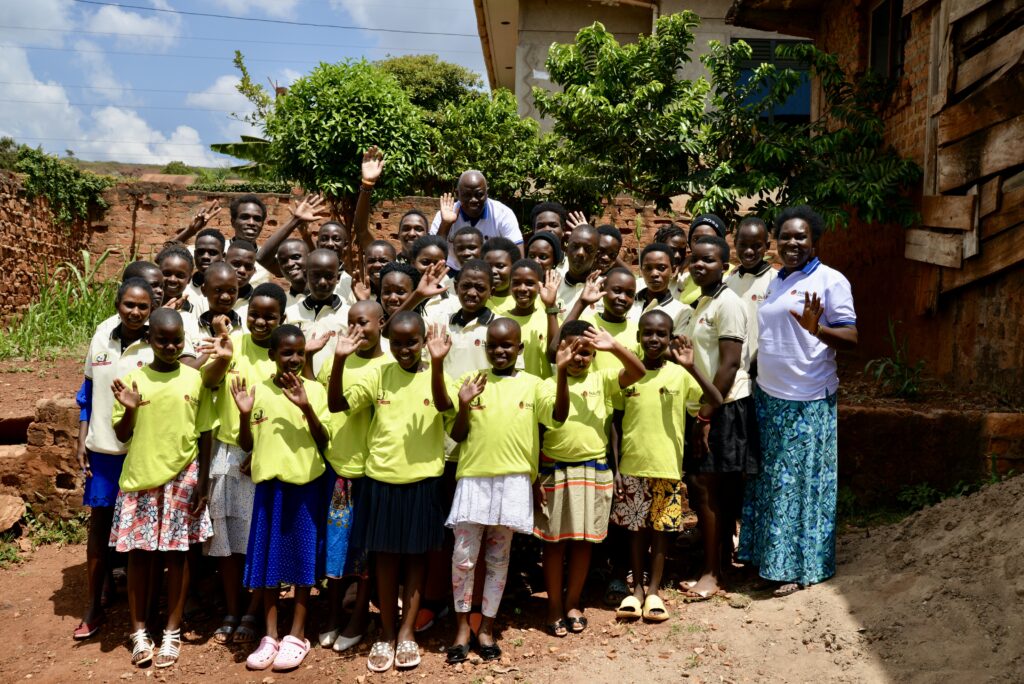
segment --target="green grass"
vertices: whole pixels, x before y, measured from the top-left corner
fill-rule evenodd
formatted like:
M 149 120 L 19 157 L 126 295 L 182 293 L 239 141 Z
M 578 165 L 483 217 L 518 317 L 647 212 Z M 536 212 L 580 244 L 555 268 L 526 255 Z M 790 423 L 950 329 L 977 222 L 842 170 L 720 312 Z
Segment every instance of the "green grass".
M 81 269 L 69 262 L 63 263 L 51 273 L 43 274 L 38 297 L 23 313 L 13 318 L 0 337 L 0 359 L 21 358 L 31 359 L 50 358 L 77 352 L 89 342 L 98 324 L 111 315 L 118 285 L 117 280 L 100 281 L 98 277 L 100 268 L 109 256 L 109 251 L 94 260 L 89 253 L 83 249 Z
M 8 532 L 0 536 L 0 569 L 5 569 L 13 565 L 20 563 L 21 559 L 18 546 L 12 533 Z
M 29 507 L 25 517 L 28 528 L 29 537 L 34 547 L 50 544 L 56 544 L 60 546 L 86 543 L 88 531 L 88 514 L 82 511 L 75 517 L 67 520 L 36 516 Z

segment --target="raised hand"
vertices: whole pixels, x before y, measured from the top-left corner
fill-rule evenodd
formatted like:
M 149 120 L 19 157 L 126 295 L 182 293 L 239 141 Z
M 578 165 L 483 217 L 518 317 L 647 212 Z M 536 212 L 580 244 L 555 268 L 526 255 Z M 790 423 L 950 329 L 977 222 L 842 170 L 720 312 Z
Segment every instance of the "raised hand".
M 357 301 L 365 301 L 371 299 L 372 295 L 369 278 L 364 274 L 359 280 L 353 279 L 352 290 Z
M 214 199 L 209 205 L 200 210 L 192 220 L 190 227 L 190 231 L 198 231 L 205 227 L 214 216 L 219 213 L 221 209 L 219 199 Z
M 369 148 L 363 155 L 361 169 L 361 180 L 363 185 L 370 186 L 374 186 L 381 174 L 385 163 L 385 159 L 383 153 L 374 145 Z
M 467 378 L 463 383 L 457 396 L 461 405 L 468 405 L 475 399 L 480 396 L 486 387 L 487 379 L 487 375 L 483 372 L 479 372 L 475 376 Z
M 613 351 L 617 343 L 613 336 L 607 330 L 594 328 L 591 328 L 583 332 L 583 337 L 592 348 L 599 351 Z
M 117 401 L 127 409 L 133 410 L 138 408 L 141 404 L 141 395 L 138 391 L 137 387 L 137 383 L 133 381 L 130 390 L 121 379 L 115 379 L 111 387 L 113 393 Z
M 161 308 L 166 308 L 179 311 L 188 299 L 188 295 L 183 293 L 180 297 L 171 299 L 164 302 L 161 306 Z
M 685 368 L 693 368 L 694 362 L 694 351 L 692 343 L 686 336 L 677 336 L 670 341 L 669 352 L 671 360 L 677 364 Z
M 423 299 L 427 299 L 440 294 L 444 292 L 446 288 L 443 284 L 443 280 L 447 272 L 447 264 L 443 261 L 438 261 L 431 265 L 422 275 L 415 291 L 415 294 Z
M 230 334 L 231 330 L 231 326 L 230 319 L 225 315 L 221 314 L 213 317 L 212 322 L 212 327 L 216 336 L 225 336 Z
M 556 304 L 558 289 L 561 282 L 561 275 L 552 268 L 546 272 L 544 280 L 539 289 L 539 296 L 545 307 L 552 307 Z
M 580 295 L 580 297 L 586 305 L 591 305 L 601 300 L 606 294 L 603 288 L 605 279 L 600 272 L 595 270 L 588 275 L 583 289 Z
M 308 223 L 313 221 L 320 217 L 326 209 L 325 201 L 321 195 L 317 194 L 309 194 L 296 204 L 293 203 L 291 210 L 293 217 L 304 223 Z
M 201 354 L 206 354 L 221 359 L 231 359 L 233 356 L 233 344 L 228 334 L 224 333 L 215 337 L 205 337 L 197 350 Z
M 432 361 L 442 361 L 447 355 L 451 348 L 452 344 L 450 336 L 447 330 L 442 329 L 440 325 L 435 323 L 429 326 L 427 337 L 427 345 Z
M 253 409 L 256 389 L 254 385 L 251 389 L 247 387 L 247 383 L 244 377 L 234 377 L 231 382 L 231 393 L 236 406 L 242 415 L 250 415 Z
M 582 344 L 580 338 L 576 338 L 571 341 L 567 340 L 563 340 L 560 342 L 556 352 L 555 361 L 556 367 L 561 370 L 566 368 Z
M 335 358 L 346 358 L 357 352 L 360 346 L 365 340 L 365 336 L 361 328 L 351 325 L 348 330 L 338 335 L 335 350 Z
M 790 311 L 791 315 L 795 318 L 799 325 L 811 335 L 817 335 L 820 328 L 820 319 L 824 312 L 824 308 L 818 294 L 806 292 L 804 306 L 802 312 Z
M 281 375 L 280 380 L 282 391 L 287 398 L 293 403 L 300 408 L 305 408 L 309 406 L 309 401 L 305 389 L 304 384 L 298 376 L 290 372 L 288 372 Z
M 317 332 L 313 332 L 310 336 L 306 338 L 305 349 L 307 356 L 309 356 L 318 352 L 324 348 L 329 340 L 337 334 L 333 331 L 323 333 Z
M 458 215 L 455 206 L 455 201 L 453 195 L 450 193 L 443 193 L 440 199 L 440 211 L 441 221 L 448 224 L 453 224 L 457 219 Z
M 580 225 L 587 223 L 587 219 L 584 213 L 579 211 L 568 212 L 566 224 L 570 232 Z

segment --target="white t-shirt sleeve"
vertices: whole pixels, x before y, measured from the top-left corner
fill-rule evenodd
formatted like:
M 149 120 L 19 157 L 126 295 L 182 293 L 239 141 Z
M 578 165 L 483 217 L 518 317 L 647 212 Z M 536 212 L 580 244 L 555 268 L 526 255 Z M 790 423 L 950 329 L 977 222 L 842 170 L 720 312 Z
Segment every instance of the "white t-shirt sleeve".
M 429 234 L 438 234 L 439 228 L 441 221 L 441 216 L 438 210 L 433 218 L 429 230 Z
M 856 316 L 851 287 L 847 278 L 837 271 L 833 271 L 827 290 L 824 294 L 824 317 L 829 327 L 851 326 L 856 324 Z
M 524 240 L 516 215 L 510 208 L 503 204 L 496 203 L 495 206 L 498 210 L 495 217 L 496 227 L 500 236 L 510 239 L 516 244 L 523 244 Z
M 734 295 L 730 297 L 723 296 L 718 311 L 717 331 L 719 339 L 745 341 L 747 336 L 747 328 L 746 313 L 742 302 L 730 290 L 728 294 Z

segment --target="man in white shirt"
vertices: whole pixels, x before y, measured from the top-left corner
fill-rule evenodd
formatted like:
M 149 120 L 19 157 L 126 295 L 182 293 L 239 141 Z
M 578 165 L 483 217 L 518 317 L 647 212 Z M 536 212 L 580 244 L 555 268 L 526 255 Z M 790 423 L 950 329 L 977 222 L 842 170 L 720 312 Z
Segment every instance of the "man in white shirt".
M 482 173 L 476 170 L 467 170 L 459 178 L 457 189 L 458 201 L 454 201 L 450 194 L 442 195 L 440 211 L 434 216 L 429 232 L 443 237 L 451 243 L 460 229 L 466 226 L 472 226 L 480 230 L 484 240 L 494 237 L 506 237 L 522 249 L 523 237 L 519 224 L 514 212 L 506 205 L 488 197 L 487 181 Z M 450 247 L 447 262 L 450 268 L 458 270 L 460 266 L 454 249 Z

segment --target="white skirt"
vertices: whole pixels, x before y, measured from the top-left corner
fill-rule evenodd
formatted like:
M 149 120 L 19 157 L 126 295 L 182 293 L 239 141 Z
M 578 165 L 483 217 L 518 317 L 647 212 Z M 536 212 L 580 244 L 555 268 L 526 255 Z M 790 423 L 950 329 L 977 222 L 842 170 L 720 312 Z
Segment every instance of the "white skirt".
M 208 507 L 215 535 L 205 544 L 204 551 L 208 556 L 221 557 L 246 553 L 253 507 L 255 486 L 250 477 L 242 473 L 239 467 L 248 455 L 240 447 L 215 440 L 210 468 L 210 483 Z
M 503 525 L 523 534 L 532 534 L 534 525 L 534 517 L 531 478 L 526 473 L 489 477 L 466 477 L 458 481 L 450 513 L 445 525 L 452 528 L 461 523 L 473 523 L 483 525 Z

